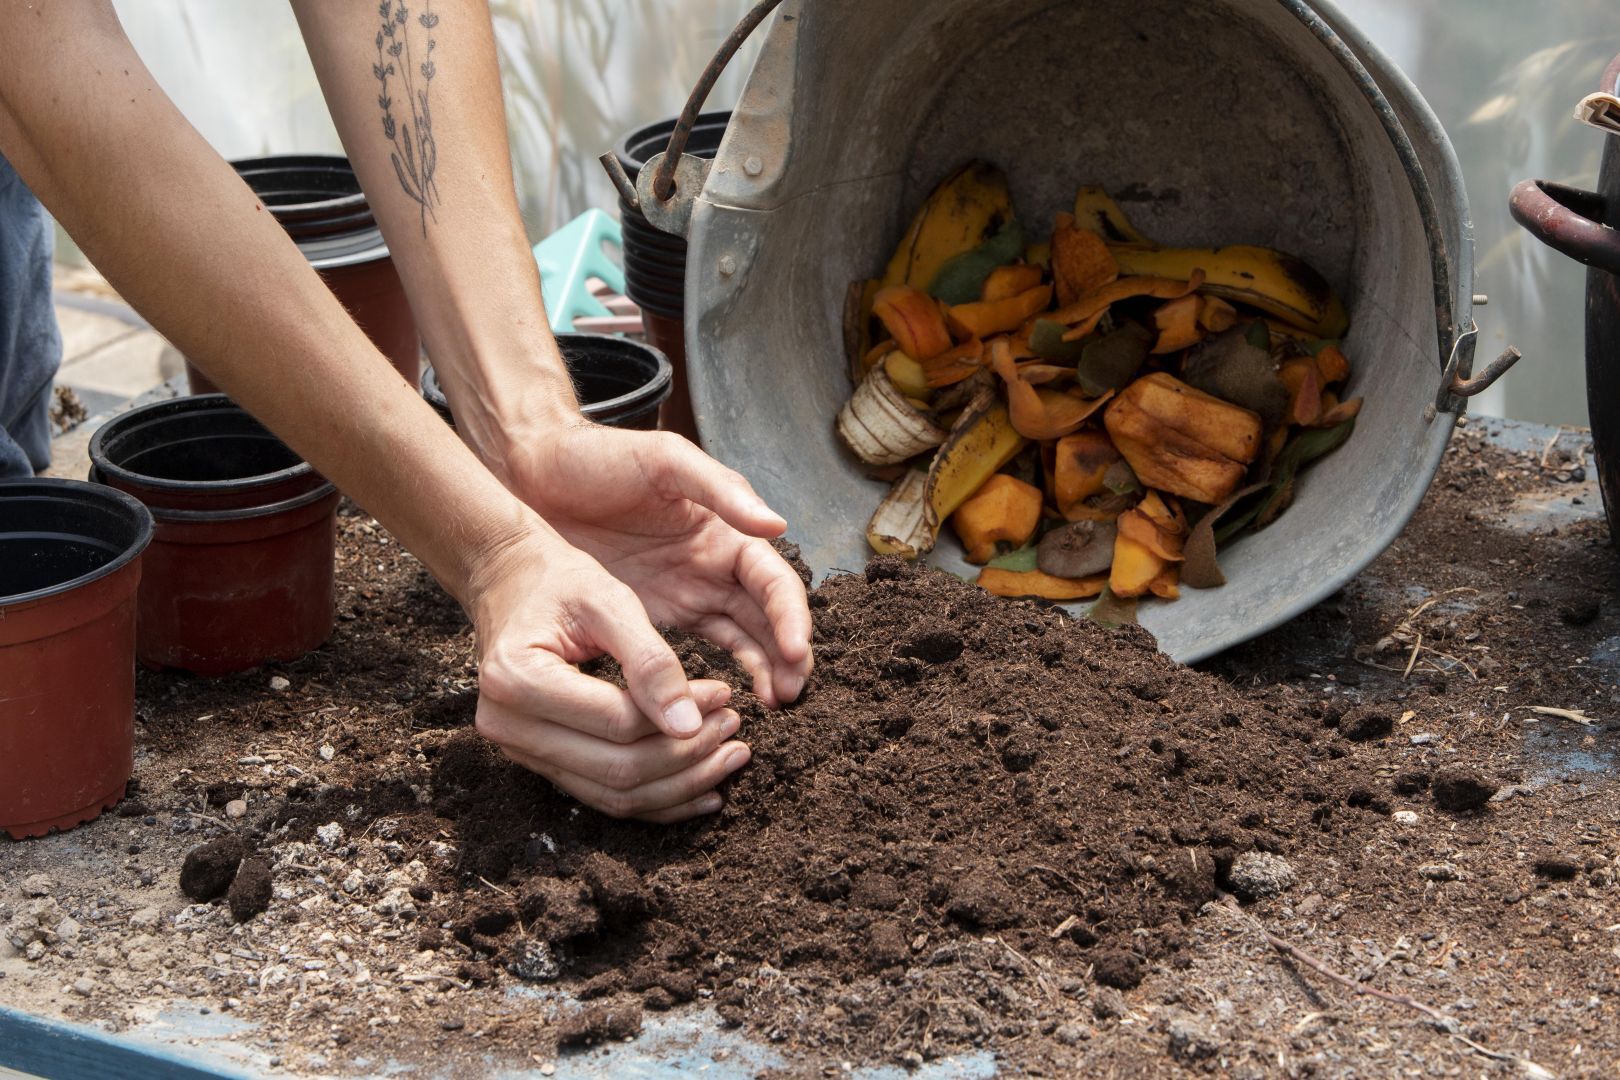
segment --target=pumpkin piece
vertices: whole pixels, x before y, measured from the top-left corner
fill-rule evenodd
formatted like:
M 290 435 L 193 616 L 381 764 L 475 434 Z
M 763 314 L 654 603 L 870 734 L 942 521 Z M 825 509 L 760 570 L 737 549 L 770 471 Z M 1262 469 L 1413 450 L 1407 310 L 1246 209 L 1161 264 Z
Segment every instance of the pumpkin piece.
M 1360 414 L 1364 399 L 1357 398 L 1335 404 L 1332 408 L 1324 410 L 1317 422 L 1316 426 L 1324 428 L 1334 428 L 1354 419 Z
M 1101 594 L 1110 579 L 1105 575 L 1076 579 L 1057 578 L 1037 570 L 1020 572 L 986 567 L 978 576 L 977 584 L 994 595 L 1010 598 L 1036 597 L 1058 602 L 1068 602 L 1092 598 Z
M 1117 520 L 1117 527 L 1120 533 L 1146 548 L 1165 562 L 1175 562 L 1183 560 L 1185 536 L 1178 532 L 1172 532 L 1162 528 L 1139 507 L 1121 514 Z
M 1195 438 L 1149 415 L 1134 400 L 1121 396 L 1114 401 L 1105 415 L 1104 423 L 1115 445 L 1143 485 L 1215 506 L 1239 486 L 1247 470 L 1247 463 L 1233 460 Z
M 1153 582 L 1170 564 L 1156 555 L 1146 546 L 1130 537 L 1122 528 L 1116 538 L 1113 562 L 1108 585 L 1115 596 L 1126 599 L 1140 597 L 1148 592 Z
M 986 390 L 969 403 L 935 457 L 928 477 L 928 497 L 935 521 L 945 521 L 1028 444 L 1026 439 L 1013 428 L 1007 407 L 1000 403 L 994 390 Z
M 981 565 L 996 557 L 999 544 L 1014 549 L 1024 546 L 1033 536 L 1040 523 L 1043 500 L 1040 490 L 1012 476 L 1000 473 L 992 477 L 951 516 L 951 523 L 965 546 L 967 562 Z
M 1204 337 L 1199 321 L 1201 298 L 1196 295 L 1189 295 L 1162 305 L 1154 314 L 1155 327 L 1158 331 L 1157 341 L 1152 350 L 1152 355 L 1166 355 L 1182 351 L 1199 343 Z
M 1076 225 L 1072 216 L 1061 214 L 1051 240 L 1051 263 L 1059 305 L 1067 305 L 1116 280 L 1119 275 L 1118 264 L 1102 237 Z
M 1291 393 L 1291 404 L 1288 418 L 1290 423 L 1312 427 L 1320 418 L 1323 410 L 1321 397 L 1322 379 L 1315 360 L 1307 356 L 1286 361 L 1279 370 L 1280 377 Z
M 1052 313 L 1046 317 L 1072 327 L 1063 337 L 1064 342 L 1080 340 L 1091 334 L 1112 305 L 1124 300 L 1144 296 L 1173 300 L 1195 293 L 1204 284 L 1203 272 L 1195 270 L 1188 281 L 1153 277 L 1135 277 L 1121 278 Z
M 983 341 L 972 339 L 921 364 L 930 387 L 934 389 L 954 385 L 971 377 L 983 369 L 982 364 L 984 350 Z
M 987 302 L 996 302 L 1017 296 L 1041 285 L 1044 275 L 1041 267 L 1025 264 L 1017 264 L 996 268 L 986 279 L 980 300 Z
M 1335 346 L 1329 345 L 1322 348 L 1316 355 L 1315 359 L 1323 385 L 1329 385 L 1344 382 L 1351 375 L 1349 361 L 1343 352 Z
M 1178 563 L 1166 566 L 1164 570 L 1149 583 L 1149 590 L 1154 596 L 1169 601 L 1178 600 L 1180 595 L 1179 584 L 1181 569 Z
M 1172 500 L 1168 504 L 1160 492 L 1149 490 L 1136 507 L 1159 528 L 1174 535 L 1185 535 L 1188 530 L 1187 518 L 1179 502 Z
M 1006 339 L 996 339 L 990 345 L 990 366 L 1005 383 L 1012 426 L 1025 438 L 1040 441 L 1059 438 L 1075 431 L 1113 396 L 1111 392 L 1095 399 L 1080 398 L 1058 391 L 1046 389 L 1037 390 L 1019 375 Z
M 1251 463 L 1258 453 L 1263 423 L 1253 412 L 1203 392 L 1163 372 L 1155 372 L 1138 379 L 1123 391 L 1121 396 L 1129 398 L 1145 412 L 1172 428 L 1183 433 L 1226 457 L 1244 464 Z M 1147 487 L 1160 487 L 1145 480 Z
M 883 289 L 875 297 L 873 310 L 903 352 L 919 362 L 925 362 L 951 349 L 953 343 L 938 301 L 916 288 L 903 285 Z
M 1051 301 L 1052 289 L 1051 285 L 1040 285 L 1006 299 L 958 305 L 948 309 L 949 326 L 961 338 L 977 337 L 982 339 L 1017 330 L 1028 320 L 1048 307 Z
M 922 365 L 897 349 L 890 352 L 883 360 L 885 370 L 894 386 L 909 398 L 917 398 L 926 401 L 929 393 L 929 386 L 926 373 Z
M 1084 500 L 1106 491 L 1105 478 L 1110 467 L 1121 460 L 1120 454 L 1105 432 L 1090 429 L 1064 437 L 1056 442 L 1052 468 L 1054 500 L 1060 513 L 1066 515 Z
M 1218 297 L 1205 295 L 1201 297 L 1198 321 L 1203 328 L 1212 334 L 1222 333 L 1234 327 L 1238 320 L 1238 313 L 1232 305 Z

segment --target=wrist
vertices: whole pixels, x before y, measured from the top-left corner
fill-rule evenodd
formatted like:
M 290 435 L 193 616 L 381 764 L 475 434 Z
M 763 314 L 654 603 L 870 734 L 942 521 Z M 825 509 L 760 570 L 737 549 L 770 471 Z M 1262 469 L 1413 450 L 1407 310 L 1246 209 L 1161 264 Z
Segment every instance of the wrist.
M 519 450 L 532 447 L 548 436 L 582 421 L 573 385 L 553 340 L 547 335 L 544 348 L 513 358 L 479 355 L 451 359 L 442 366 L 434 364 L 450 405 L 459 434 L 487 468 L 505 483 L 509 478 L 509 464 Z

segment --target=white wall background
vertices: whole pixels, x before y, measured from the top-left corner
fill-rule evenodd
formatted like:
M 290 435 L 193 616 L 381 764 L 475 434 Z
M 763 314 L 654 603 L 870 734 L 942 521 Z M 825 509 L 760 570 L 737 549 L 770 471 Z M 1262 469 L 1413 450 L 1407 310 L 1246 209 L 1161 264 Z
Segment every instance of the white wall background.
M 1484 411 L 1547 422 L 1585 423 L 1583 364 L 1584 272 L 1528 239 L 1507 216 L 1506 198 L 1515 181 L 1531 176 L 1587 185 L 1594 184 L 1602 136 L 1570 120 L 1575 101 L 1592 90 L 1606 61 L 1620 51 L 1620 6 L 1612 0 L 1341 0 L 1339 4 L 1410 74 L 1448 128 L 1468 179 L 1479 243 L 1478 290 L 1490 294 L 1492 304 L 1480 312 L 1483 360 L 1512 342 L 1527 354 L 1518 371 L 1476 406 Z M 750 0 L 493 0 L 520 198 L 531 235 L 538 238 L 590 205 L 611 206 L 614 195 L 595 159 L 629 128 L 677 113 L 693 80 Z M 115 0 L 127 30 L 158 79 L 207 138 L 228 158 L 278 152 L 341 152 L 289 9 L 283 2 L 223 3 L 216 0 Z M 711 97 L 712 108 L 734 102 L 753 54 L 746 51 Z

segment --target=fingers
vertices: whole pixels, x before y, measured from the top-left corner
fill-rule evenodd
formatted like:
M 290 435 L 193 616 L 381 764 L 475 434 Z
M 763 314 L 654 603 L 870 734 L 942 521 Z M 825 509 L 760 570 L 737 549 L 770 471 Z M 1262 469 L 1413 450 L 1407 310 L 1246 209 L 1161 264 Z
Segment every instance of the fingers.
M 628 744 L 660 731 L 627 691 L 585 674 L 548 650 L 526 647 L 485 658 L 480 668 L 480 729 L 495 742 L 503 745 L 523 739 L 523 725 L 533 716 L 613 743 Z M 702 715 L 723 707 L 730 701 L 731 688 L 718 680 L 698 680 L 688 684 L 694 705 Z M 484 716 L 486 702 L 501 706 L 503 711 Z
M 597 779 L 567 770 L 549 760 L 531 758 L 520 752 L 507 751 L 518 763 L 545 777 L 582 802 L 613 817 L 671 821 L 719 810 L 723 800 L 713 790 L 730 775 L 747 764 L 751 757 L 748 745 L 738 742 L 728 742 L 718 747 L 706 757 L 678 773 L 625 790 L 610 787 Z
M 641 604 L 627 587 L 603 595 L 576 613 L 589 637 L 619 662 L 634 704 L 660 731 L 677 738 L 691 738 L 701 730 L 703 714 L 695 700 L 678 658 L 648 618 Z
M 666 493 L 680 496 L 709 509 L 733 527 L 751 536 L 766 538 L 781 536 L 787 529 L 786 520 L 771 510 L 741 475 L 717 462 L 692 443 L 678 435 L 658 439 L 655 459 L 648 464 L 648 472 L 666 488 Z
M 700 733 L 689 739 L 675 739 L 658 732 L 624 746 L 530 717 L 521 737 L 504 748 L 521 751 L 530 757 L 541 758 L 560 770 L 582 776 L 613 790 L 628 792 L 677 774 L 701 762 L 741 728 L 741 718 L 732 710 L 718 710 L 706 716 Z
M 730 605 L 729 612 L 745 630 L 771 649 L 775 668 L 772 684 L 780 701 L 789 702 L 797 698 L 812 669 L 813 660 L 811 645 L 812 625 L 805 588 L 797 573 L 767 542 L 760 541 L 745 545 L 738 555 L 737 577 L 746 592 L 747 600 L 739 597 Z
M 765 648 L 729 617 L 717 614 L 705 617 L 690 627 L 693 632 L 731 653 L 753 679 L 753 693 L 770 707 L 776 707 L 779 703 L 776 697 L 772 661 Z

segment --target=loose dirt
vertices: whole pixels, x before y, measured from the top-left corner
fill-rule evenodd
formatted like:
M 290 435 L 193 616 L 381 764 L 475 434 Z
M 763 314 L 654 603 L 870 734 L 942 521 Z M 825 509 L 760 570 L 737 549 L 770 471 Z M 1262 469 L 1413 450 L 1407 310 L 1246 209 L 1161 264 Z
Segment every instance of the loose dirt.
M 1047 1075 L 1416 1075 L 1526 1072 L 1530 1060 L 1560 1075 L 1610 1075 L 1618 1063 L 1614 860 L 1620 809 L 1606 756 L 1616 701 L 1616 563 L 1574 445 L 1510 454 L 1463 430 L 1414 526 L 1359 582 L 1299 620 L 1194 672 L 1168 662 L 1140 629 L 1109 630 L 1033 603 L 998 601 L 951 577 L 883 559 L 814 593 L 818 669 L 799 706 L 771 713 L 744 692 L 736 698 L 754 754 L 717 818 L 669 830 L 609 821 L 503 761 L 469 729 L 476 697 L 470 632 L 458 610 L 368 518 L 342 518 L 340 630 L 328 646 L 297 663 L 219 681 L 142 673 L 139 789 L 116 816 L 47 842 L 0 846 L 0 929 L 25 942 L 0 959 L 0 1002 L 122 1027 L 179 998 L 255 1020 L 254 1044 L 286 1067 L 361 1072 L 389 1060 L 475 1075 L 498 1063 L 535 1066 L 631 1037 L 655 1014 L 690 1009 L 768 1046 L 789 1076 L 989 1050 L 1008 1071 Z M 186 852 L 225 834 L 242 838 L 247 855 L 226 900 L 190 905 L 177 889 Z M 1521 527 L 1522 508 L 1579 491 L 1594 502 L 1552 530 Z M 705 644 L 675 639 L 690 675 L 736 678 L 730 660 Z M 42 897 L 9 885 L 41 870 L 55 879 Z M 1350 988 L 1408 997 L 1427 1012 Z

